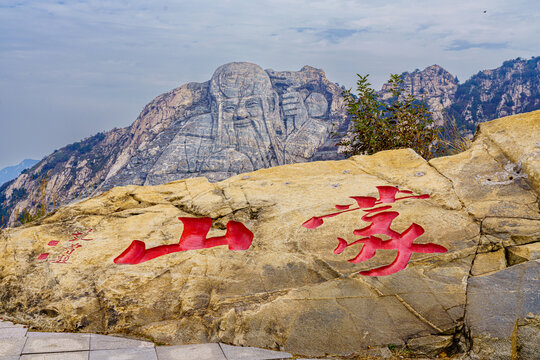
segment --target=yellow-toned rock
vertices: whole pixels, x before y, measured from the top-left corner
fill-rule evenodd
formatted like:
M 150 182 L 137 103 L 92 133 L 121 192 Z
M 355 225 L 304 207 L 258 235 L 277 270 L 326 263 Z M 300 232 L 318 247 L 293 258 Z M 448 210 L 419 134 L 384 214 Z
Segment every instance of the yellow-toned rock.
M 540 259 L 540 241 L 535 243 L 518 246 L 511 246 L 507 248 L 508 253 L 508 257 L 510 265 L 515 265 L 527 261 Z
M 471 272 L 473 276 L 481 275 L 491 273 L 505 268 L 506 264 L 505 249 L 501 249 L 495 252 L 481 253 L 477 254 L 475 258 Z
M 216 184 L 202 178 L 186 179 L 163 185 L 117 187 L 97 197 L 64 207 L 42 220 L 17 228 L 0 231 L 0 312 L 4 317 L 45 330 L 120 333 L 149 337 L 167 344 L 214 342 L 278 349 L 305 356 L 343 356 L 367 354 L 374 349 L 413 344 L 424 353 L 435 354 L 453 345 L 449 337 L 458 340 L 466 325 L 475 329 L 475 336 L 506 336 L 507 327 L 493 335 L 481 323 L 485 317 L 469 314 L 469 325 L 464 323 L 466 306 L 481 310 L 485 287 L 498 289 L 490 280 L 520 275 L 502 265 L 507 247 L 538 243 L 539 221 L 538 192 L 529 178 L 506 166 L 510 160 L 504 142 L 497 143 L 486 136 L 480 136 L 468 152 L 427 162 L 410 150 L 385 151 L 371 156 L 357 156 L 347 160 L 294 164 L 238 175 Z M 212 246 L 174 247 L 184 234 L 197 232 L 177 218 L 211 218 L 211 227 L 202 244 L 216 243 Z M 169 253 L 137 264 L 119 264 L 118 257 L 136 240 L 143 242 L 146 250 L 166 245 Z M 228 227 L 231 222 L 241 224 L 253 234 L 251 245 L 245 250 L 228 250 L 232 243 Z M 475 279 L 475 300 L 470 304 L 467 291 L 470 279 Z M 368 245 L 352 244 L 359 239 L 379 249 L 370 258 Z M 532 280 L 536 268 L 530 264 L 524 270 Z M 504 179 L 503 171 L 517 174 L 512 180 Z M 523 308 L 537 310 L 539 305 L 527 303 Z M 363 251 L 358 262 L 349 262 Z M 497 125 L 510 133 L 514 128 Z M 510 313 L 523 318 L 519 310 Z M 523 168 L 529 175 L 537 171 Z
M 514 115 L 498 119 L 487 123 L 483 123 L 479 125 L 479 130 L 477 137 L 490 139 L 503 152 L 510 162 L 520 165 L 530 182 L 537 192 L 540 192 L 540 110 L 527 113 Z

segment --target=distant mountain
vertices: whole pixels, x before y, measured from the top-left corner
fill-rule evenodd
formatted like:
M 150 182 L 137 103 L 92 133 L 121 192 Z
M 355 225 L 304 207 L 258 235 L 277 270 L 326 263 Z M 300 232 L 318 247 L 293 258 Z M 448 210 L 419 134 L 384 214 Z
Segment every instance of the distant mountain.
M 6 182 L 16 178 L 20 175 L 22 171 L 31 167 L 40 161 L 38 160 L 26 159 L 16 165 L 7 167 L 0 170 L 0 186 Z
M 463 83 L 459 83 L 457 78 L 441 67 L 437 65 L 430 66 L 421 71 L 405 72 L 401 74 L 405 85 L 405 94 L 411 94 L 418 98 L 424 98 L 433 113 L 434 122 L 442 126 L 445 117 L 453 117 L 460 128 L 472 135 L 478 123 L 488 121 L 509 115 L 540 109 L 540 57 L 534 57 L 528 60 L 522 58 L 506 61 L 499 68 L 481 71 Z M 379 93 L 385 100 L 391 96 L 389 92 L 390 85 L 385 83 Z
M 443 111 L 454 103 L 455 94 L 459 86 L 458 79 L 447 71 L 438 65 L 432 65 L 421 71 L 418 69 L 411 73 L 407 72 L 401 74 L 404 83 L 405 95 L 412 94 L 415 98 L 422 99 L 427 103 L 433 114 L 433 120 L 438 125 L 443 125 L 444 120 Z M 390 87 L 389 83 L 383 85 L 379 93 L 384 101 L 391 98 Z
M 469 131 L 473 132 L 479 122 L 483 122 L 510 115 L 540 109 L 540 56 L 526 60 L 520 58 L 504 62 L 502 66 L 496 69 L 481 71 L 459 86 L 455 93 L 452 105 L 449 108 L 449 113 L 455 117 L 458 122 L 466 127 Z
M 128 127 L 98 134 L 55 151 L 15 179 L 0 186 L 0 218 L 10 218 L 10 224 L 14 225 L 14 209 L 35 209 L 40 202 L 40 181 L 46 178 L 45 199 L 47 203 L 65 204 L 75 199 L 99 194 L 115 186 L 126 185 L 156 185 L 184 178 L 203 176 L 214 182 L 239 173 L 290 163 L 341 158 L 335 146 L 336 140 L 331 137 L 331 130 L 343 132 L 349 126 L 341 88 L 327 79 L 323 70 L 305 66 L 299 71 L 276 71 L 248 63 L 229 63 L 218 68 L 210 80 L 203 83 L 188 83 L 159 96 L 147 105 L 133 124 Z M 507 61 L 499 68 L 480 72 L 462 84 L 451 74 L 438 65 L 433 65 L 423 70 L 403 73 L 406 91 L 425 100 L 433 112 L 436 123 L 443 124 L 446 114 L 454 116 L 459 126 L 471 133 L 479 122 L 517 113 L 540 109 L 540 56 L 528 60 L 518 59 Z M 378 94 L 389 99 L 387 83 Z

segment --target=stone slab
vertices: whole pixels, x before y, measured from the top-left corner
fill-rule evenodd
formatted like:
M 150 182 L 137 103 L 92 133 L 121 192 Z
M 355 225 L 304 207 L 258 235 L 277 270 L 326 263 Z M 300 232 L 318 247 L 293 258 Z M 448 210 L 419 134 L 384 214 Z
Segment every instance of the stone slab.
M 228 360 L 259 360 L 282 359 L 287 359 L 292 358 L 292 355 L 288 353 L 263 349 L 251 347 L 247 347 L 233 346 L 219 343 L 225 355 Z
M 154 348 L 135 348 L 133 349 L 123 349 L 105 350 L 101 350 L 91 351 L 89 356 L 89 360 L 157 360 L 158 358 L 156 352 Z
M 210 343 L 208 344 L 197 344 L 189 345 L 169 346 L 157 347 L 156 349 L 157 355 L 159 360 L 228 360 L 220 347 L 218 343 Z
M 0 328 L 0 338 L 25 337 L 27 330 L 26 328 L 16 327 L 7 327 L 5 328 Z
M 26 341 L 26 337 L 18 337 L 16 338 L 0 338 L 0 359 L 3 359 L 3 357 L 14 355 L 19 356 L 21 353 L 23 348 Z
M 69 351 L 73 352 L 76 351 L 84 351 L 90 349 L 90 334 L 84 334 L 54 333 L 29 333 L 27 341 L 23 349 L 23 354 L 44 353 L 64 352 Z
M 512 339 L 520 336 L 520 319 L 540 315 L 540 260 L 536 260 L 512 266 L 490 275 L 469 278 L 466 323 L 473 337 L 473 345 L 471 353 L 473 359 L 510 359 L 514 347 Z M 534 347 L 523 333 L 525 342 L 518 349 L 522 348 L 524 353 L 531 351 Z M 536 332 L 534 325 L 531 329 Z
M 0 329 L 3 328 L 14 328 L 12 327 L 19 328 L 24 327 L 24 325 L 16 324 L 13 323 L 8 321 L 0 321 Z
M 73 352 L 51 353 L 29 354 L 20 356 L 20 360 L 88 360 L 89 355 L 89 351 L 79 351 L 77 352 Z
M 121 349 L 144 348 L 154 348 L 154 344 L 152 342 L 148 342 L 125 338 L 113 336 L 109 336 L 96 334 L 91 334 L 90 341 L 90 350 L 106 350 Z
M 523 318 L 529 313 L 540 314 L 540 295 L 538 291 L 540 287 L 540 260 L 536 260 L 510 267 L 487 276 L 473 277 L 469 280 L 467 314 L 466 320 L 473 334 L 483 334 L 493 337 L 508 338 L 512 332 L 517 318 Z

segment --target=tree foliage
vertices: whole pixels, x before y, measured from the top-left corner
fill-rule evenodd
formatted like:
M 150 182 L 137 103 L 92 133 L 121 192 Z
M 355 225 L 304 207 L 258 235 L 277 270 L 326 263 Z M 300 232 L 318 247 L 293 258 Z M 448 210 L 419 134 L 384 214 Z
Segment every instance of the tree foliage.
M 402 148 L 411 148 L 426 159 L 434 156 L 435 150 L 433 144 L 437 140 L 438 130 L 433 124 L 430 111 L 425 103 L 416 99 L 411 95 L 404 96 L 403 81 L 399 75 L 392 74 L 389 81 L 392 96 L 387 103 L 379 98 L 368 81 L 368 75 L 362 76 L 358 73 L 357 95 L 350 90 L 343 91 L 348 113 L 351 118 L 351 125 L 346 134 L 340 136 L 338 144 L 340 151 L 347 156 L 363 154 L 372 154 L 382 150 Z

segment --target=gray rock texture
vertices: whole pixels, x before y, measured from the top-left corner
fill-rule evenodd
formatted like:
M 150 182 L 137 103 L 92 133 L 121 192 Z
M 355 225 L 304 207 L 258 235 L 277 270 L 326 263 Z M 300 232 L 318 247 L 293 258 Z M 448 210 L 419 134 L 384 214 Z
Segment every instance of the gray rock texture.
M 438 65 L 433 65 L 421 70 L 401 73 L 404 83 L 404 95 L 412 94 L 415 98 L 424 100 L 428 105 L 433 115 L 434 122 L 438 125 L 442 125 L 450 119 L 454 119 L 459 127 L 467 132 L 471 137 L 479 123 L 514 114 L 540 109 L 540 57 L 533 57 L 529 59 L 518 58 L 506 61 L 499 68 L 480 71 L 464 82 L 459 83 L 457 78 Z M 379 93 L 383 99 L 391 99 L 390 84 L 385 84 Z
M 327 140 L 333 124 L 341 125 L 345 117 L 339 88 L 325 79 L 324 72 L 307 66 L 298 72 L 278 72 L 271 70 L 265 71 L 256 64 L 236 62 L 223 65 L 217 69 L 209 82 L 198 86 L 185 114 L 175 117 L 166 129 L 150 140 L 135 147 L 129 147 L 112 167 L 100 189 L 107 189 L 113 186 L 130 184 L 153 185 L 190 177 L 205 176 L 211 181 L 219 181 L 239 173 L 285 164 L 310 161 Z M 335 150 L 333 157 L 338 158 Z
M 343 134 L 349 125 L 340 87 L 326 79 L 324 71 L 307 66 L 298 71 L 285 71 L 263 70 L 255 64 L 238 62 L 220 66 L 209 81 L 202 83 L 188 83 L 157 97 L 146 106 L 131 126 L 98 134 L 55 151 L 15 179 L 0 186 L 0 226 L 9 220 L 9 225 L 15 225 L 17 210 L 29 209 L 34 212 L 43 199 L 49 212 L 60 205 L 98 194 L 117 185 L 152 185 L 191 177 L 204 176 L 214 183 L 236 174 L 277 165 L 311 161 L 340 159 L 334 139 L 330 136 L 332 129 Z M 508 61 L 496 69 L 482 71 L 460 85 L 455 77 L 438 65 L 432 65 L 421 71 L 402 73 L 405 83 L 405 93 L 426 100 L 437 124 L 443 124 L 446 114 L 455 117 L 458 126 L 472 136 L 478 123 L 506 115 L 540 109 L 540 56 L 528 60 L 518 59 Z M 388 84 L 378 94 L 389 101 Z M 46 182 L 42 198 L 41 182 Z
M 418 99 L 424 99 L 432 112 L 434 123 L 440 126 L 444 124 L 444 109 L 452 105 L 454 100 L 455 94 L 459 85 L 458 79 L 453 75 L 438 65 L 432 65 L 421 71 L 417 70 L 411 73 L 407 72 L 402 74 L 404 82 L 405 95 L 411 94 Z M 391 85 L 387 83 L 383 85 L 380 93 L 385 101 L 391 98 Z
M 200 83 L 189 83 L 159 96 L 144 108 L 137 120 L 129 127 L 101 133 L 56 151 L 45 158 L 24 174 L 0 187 L 0 215 L 10 219 L 11 226 L 15 223 L 17 210 L 34 209 L 41 202 L 40 183 L 45 180 L 45 200 L 49 211 L 54 206 L 101 193 L 115 186 L 124 185 L 153 185 L 186 178 L 204 176 L 211 181 L 219 181 L 236 174 L 279 165 L 317 160 L 340 159 L 334 140 L 330 137 L 331 130 L 346 130 L 346 111 L 341 94 L 342 89 L 326 79 L 324 71 L 307 66 L 298 71 L 284 71 L 264 70 L 257 65 L 244 62 L 234 62 L 219 67 L 208 82 Z
M 513 266 L 487 276 L 469 278 L 468 291 L 466 322 L 474 339 L 471 355 L 472 359 L 509 359 L 509 354 L 518 355 L 523 349 L 522 359 L 535 359 L 530 356 L 525 356 L 525 352 L 529 354 L 540 354 L 540 342 L 538 342 L 540 331 L 538 311 L 540 307 L 540 259 Z M 516 343 L 520 341 L 521 347 Z

